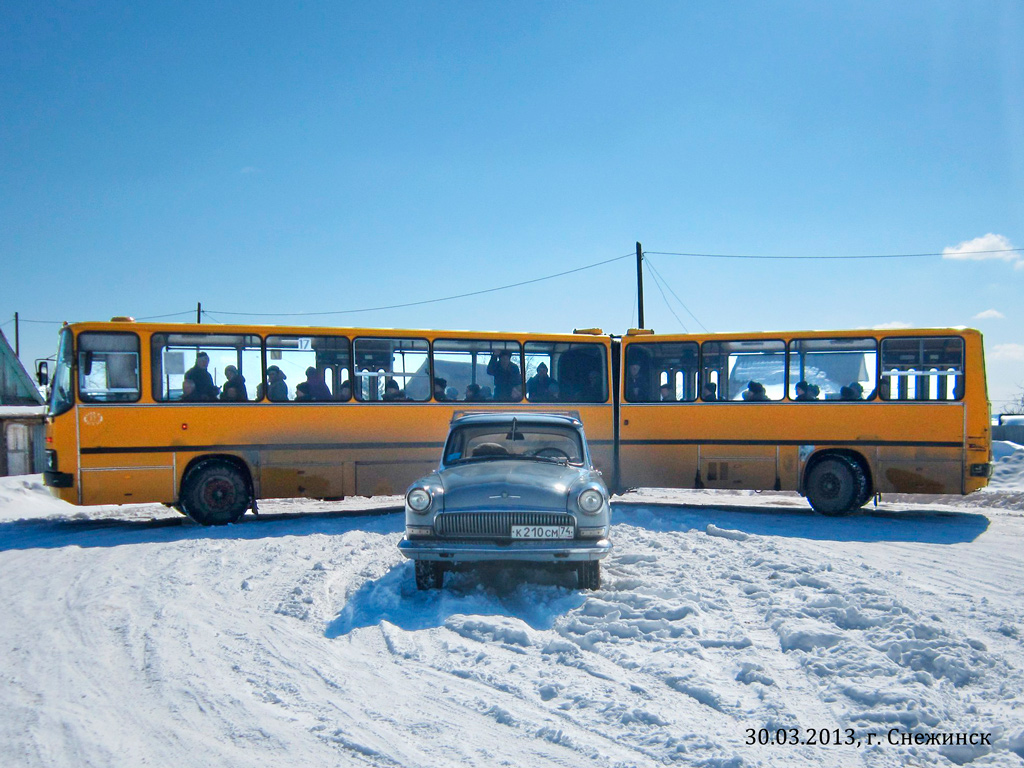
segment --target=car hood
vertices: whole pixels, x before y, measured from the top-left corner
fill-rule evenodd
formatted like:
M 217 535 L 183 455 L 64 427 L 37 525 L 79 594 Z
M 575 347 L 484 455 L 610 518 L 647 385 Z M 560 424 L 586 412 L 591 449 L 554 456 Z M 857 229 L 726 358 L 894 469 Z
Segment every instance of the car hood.
M 587 471 L 581 468 L 540 461 L 516 460 L 494 460 L 447 468 L 438 474 L 444 488 L 444 511 L 455 511 L 475 509 L 528 509 L 566 511 L 569 488 Z

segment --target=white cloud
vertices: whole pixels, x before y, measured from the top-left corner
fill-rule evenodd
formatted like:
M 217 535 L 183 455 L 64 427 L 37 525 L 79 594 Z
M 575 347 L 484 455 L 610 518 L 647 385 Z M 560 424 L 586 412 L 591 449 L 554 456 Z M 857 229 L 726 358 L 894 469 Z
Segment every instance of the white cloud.
M 989 309 L 975 315 L 972 319 L 975 320 L 998 319 L 1005 319 L 1005 315 L 994 309 Z
M 911 324 L 903 321 L 893 321 L 891 322 L 879 324 L 872 327 L 873 330 L 896 330 L 907 329 L 913 327 Z
M 992 347 L 988 355 L 992 359 L 999 360 L 1020 361 L 1024 361 L 1024 344 L 1009 343 L 1007 344 L 999 344 Z
M 955 246 L 944 248 L 943 253 L 943 259 L 982 261 L 987 260 L 1001 260 L 1013 263 L 1016 269 L 1024 268 L 1024 261 L 1020 251 L 1016 251 L 1010 240 L 1006 236 L 990 233 L 983 236 L 962 242 Z

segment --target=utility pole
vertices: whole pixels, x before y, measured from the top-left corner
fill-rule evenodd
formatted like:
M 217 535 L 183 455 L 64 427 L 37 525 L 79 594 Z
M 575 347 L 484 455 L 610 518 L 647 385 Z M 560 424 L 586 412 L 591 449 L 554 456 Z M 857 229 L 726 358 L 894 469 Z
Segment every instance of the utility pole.
M 638 328 L 645 328 L 644 313 L 643 276 L 642 269 L 642 246 L 640 242 L 636 242 L 637 287 L 638 303 Z
M 20 358 L 20 342 L 19 319 L 19 313 L 15 311 L 14 316 L 15 349 L 16 357 Z
M 201 302 L 197 302 L 197 306 L 196 323 L 201 325 L 201 316 L 202 312 L 201 307 Z

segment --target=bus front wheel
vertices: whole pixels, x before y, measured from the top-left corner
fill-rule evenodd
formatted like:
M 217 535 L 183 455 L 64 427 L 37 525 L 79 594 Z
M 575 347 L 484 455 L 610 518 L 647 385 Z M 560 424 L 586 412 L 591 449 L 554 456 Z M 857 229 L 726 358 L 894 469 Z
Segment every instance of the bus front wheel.
M 846 456 L 834 455 L 819 460 L 811 469 L 808 475 L 805 490 L 805 494 L 812 508 L 821 515 L 835 516 L 850 513 L 863 504 L 868 483 L 866 475 L 858 462 Z
M 242 517 L 252 502 L 252 496 L 247 479 L 238 468 L 224 461 L 208 461 L 191 469 L 183 482 L 180 502 L 182 511 L 198 523 L 204 525 L 222 525 L 235 522 Z

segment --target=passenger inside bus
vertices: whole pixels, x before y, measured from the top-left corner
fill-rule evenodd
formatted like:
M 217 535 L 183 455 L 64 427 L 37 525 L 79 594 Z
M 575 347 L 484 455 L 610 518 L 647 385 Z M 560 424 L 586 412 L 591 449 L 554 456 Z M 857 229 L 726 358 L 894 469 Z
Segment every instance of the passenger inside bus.
M 448 401 L 448 397 L 446 392 L 447 386 L 447 380 L 440 377 L 435 377 L 433 381 L 433 392 L 435 400 L 441 402 Z
M 748 382 L 748 387 L 742 392 L 742 398 L 744 401 L 757 402 L 762 402 L 770 400 L 766 393 L 764 385 L 759 382 L 752 380 Z
M 702 386 L 701 400 L 709 402 L 713 402 L 718 400 L 716 383 L 712 382 L 707 382 Z
M 666 383 L 660 386 L 660 402 L 676 402 L 676 400 L 671 385 Z
M 277 402 L 288 401 L 288 386 L 285 382 L 286 378 L 286 374 L 276 365 L 271 365 L 266 369 L 268 385 L 267 390 L 267 396 L 269 400 Z
M 310 392 L 310 387 L 308 383 L 304 381 L 296 385 L 295 390 L 295 402 L 310 402 L 314 399 Z
M 318 401 L 328 401 L 334 399 L 331 392 L 325 381 L 323 373 L 319 371 L 316 367 L 310 366 L 305 370 L 306 378 L 306 389 L 309 400 Z M 296 392 L 300 388 L 296 385 Z
M 546 364 L 542 362 L 537 367 L 537 373 L 527 381 L 527 398 L 532 402 L 547 402 L 551 400 L 550 391 L 552 384 L 557 388 L 557 382 L 548 375 L 548 368 Z
M 224 370 L 226 381 L 222 388 L 220 396 L 220 401 L 233 402 L 241 402 L 248 401 L 248 397 L 244 378 L 235 366 L 227 365 Z
M 816 386 L 810 385 L 805 381 L 799 381 L 795 386 L 796 395 L 795 400 L 798 401 L 815 401 L 820 391 Z
M 339 386 L 337 399 L 341 401 L 347 401 L 351 399 L 352 395 L 352 391 L 351 382 L 345 381 Z
M 383 396 L 383 401 L 403 401 L 407 399 L 404 393 L 397 382 L 392 378 L 388 378 L 385 383 L 385 388 Z
M 496 355 L 492 355 L 486 370 L 488 375 L 492 376 L 494 384 L 494 400 L 501 401 L 518 401 L 522 399 L 521 382 L 521 373 L 519 367 L 511 361 L 511 353 L 506 350 L 502 350 Z M 517 397 L 513 397 L 513 387 L 518 387 L 519 393 Z
M 626 379 L 624 386 L 627 401 L 632 402 L 647 402 L 651 400 L 650 392 L 647 380 L 646 373 L 639 362 L 631 362 L 628 367 Z
M 473 383 L 471 383 L 466 386 L 464 399 L 468 402 L 479 402 L 484 400 L 480 385 Z
M 214 384 L 213 379 L 208 370 L 209 362 L 209 355 L 204 352 L 199 352 L 196 357 L 196 364 L 184 375 L 186 380 L 191 380 L 194 385 L 193 399 L 197 401 L 212 401 L 217 399 L 220 389 Z

